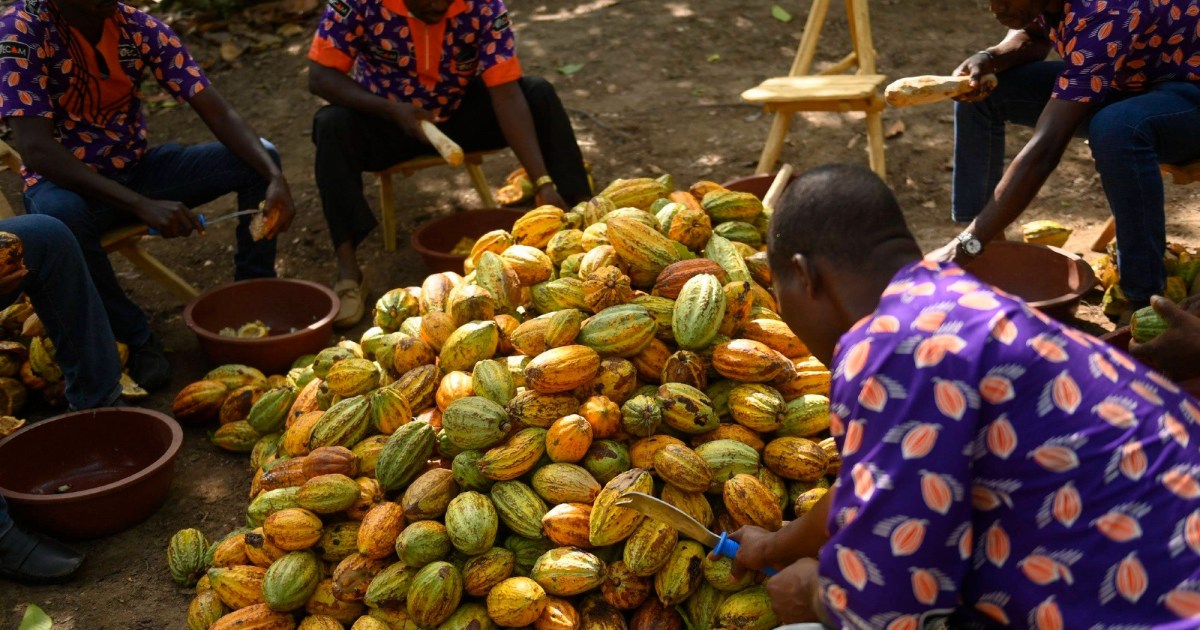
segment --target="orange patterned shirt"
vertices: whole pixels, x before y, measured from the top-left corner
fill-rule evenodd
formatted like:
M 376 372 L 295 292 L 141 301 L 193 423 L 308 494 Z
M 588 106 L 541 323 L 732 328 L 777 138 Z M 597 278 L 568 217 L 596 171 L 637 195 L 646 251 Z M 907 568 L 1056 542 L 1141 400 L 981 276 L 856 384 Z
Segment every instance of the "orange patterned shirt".
M 1067 66 L 1059 77 L 1053 93 L 1053 98 L 1081 102 L 1103 102 L 1111 90 L 1126 92 L 1141 92 L 1149 84 L 1172 81 L 1200 81 L 1200 0 L 1070 0 L 1064 4 L 1063 20 L 1055 24 L 1040 22 Z

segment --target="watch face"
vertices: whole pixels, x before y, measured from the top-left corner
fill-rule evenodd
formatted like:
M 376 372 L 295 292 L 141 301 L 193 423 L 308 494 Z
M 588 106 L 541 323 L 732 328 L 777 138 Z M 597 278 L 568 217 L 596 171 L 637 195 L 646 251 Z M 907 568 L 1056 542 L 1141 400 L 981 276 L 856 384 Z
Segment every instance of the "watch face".
M 963 242 L 963 247 L 967 254 L 974 256 L 978 255 L 982 250 L 982 245 L 978 239 L 974 238 L 969 238 Z

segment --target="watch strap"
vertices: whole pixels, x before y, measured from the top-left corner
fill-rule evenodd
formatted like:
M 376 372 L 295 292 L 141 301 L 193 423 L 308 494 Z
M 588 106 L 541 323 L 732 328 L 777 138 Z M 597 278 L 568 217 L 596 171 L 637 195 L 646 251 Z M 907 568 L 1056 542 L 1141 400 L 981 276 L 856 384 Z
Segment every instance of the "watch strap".
M 550 175 L 543 175 L 535 180 L 534 185 L 535 190 L 540 188 L 546 185 L 553 185 L 554 182 Z

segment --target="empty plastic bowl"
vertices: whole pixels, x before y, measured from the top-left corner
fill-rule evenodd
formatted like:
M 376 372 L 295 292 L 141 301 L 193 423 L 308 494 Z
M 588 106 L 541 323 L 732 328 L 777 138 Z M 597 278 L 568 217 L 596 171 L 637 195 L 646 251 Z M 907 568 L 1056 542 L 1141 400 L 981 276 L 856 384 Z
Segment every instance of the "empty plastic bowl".
M 315 283 L 301 280 L 276 278 L 241 281 L 213 288 L 194 299 L 184 310 L 184 322 L 197 336 L 201 347 L 214 364 L 244 363 L 269 374 L 285 373 L 297 357 L 318 352 L 329 345 L 333 321 L 339 309 L 339 299 L 328 287 Z M 245 338 L 222 336 L 219 332 L 225 328 L 238 329 L 242 325 L 259 320 L 271 329 L 267 337 Z
M 411 246 L 422 256 L 428 271 L 435 273 L 449 271 L 463 274 L 463 261 L 467 256 L 449 253 L 464 238 L 475 240 L 486 233 L 496 230 L 511 231 L 514 222 L 523 216 L 523 211 L 504 209 L 483 209 L 456 212 L 437 217 L 419 226 L 411 235 Z
M 175 458 L 182 444 L 183 432 L 176 422 L 164 414 L 142 408 L 107 408 L 66 414 L 31 424 L 0 442 L 0 493 L 7 500 L 13 519 L 38 531 L 64 538 L 81 539 L 102 537 L 120 532 L 147 518 L 163 503 L 172 482 Z

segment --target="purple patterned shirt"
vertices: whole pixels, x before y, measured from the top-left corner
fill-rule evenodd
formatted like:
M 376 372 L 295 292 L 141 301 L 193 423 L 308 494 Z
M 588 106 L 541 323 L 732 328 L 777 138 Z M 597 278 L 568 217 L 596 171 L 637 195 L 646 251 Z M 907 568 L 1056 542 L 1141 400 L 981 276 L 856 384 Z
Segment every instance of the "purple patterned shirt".
M 1043 18 L 1040 22 L 1067 66 L 1059 77 L 1053 93 L 1053 98 L 1082 102 L 1101 102 L 1107 97 L 1109 90 L 1136 92 L 1144 90 L 1148 84 L 1170 81 L 1200 81 L 1200 0 L 1068 0 L 1064 5 L 1064 20 L 1049 28 Z
M 175 33 L 165 24 L 135 8 L 120 3 L 114 17 L 106 21 L 101 39 L 94 47 L 76 32 L 60 33 L 44 3 L 28 1 L 0 13 L 0 117 L 44 117 L 54 119 L 56 138 L 79 160 L 108 177 L 137 162 L 147 149 L 147 134 L 139 87 L 148 69 L 165 90 L 183 103 L 210 85 Z M 95 81 L 86 86 L 73 75 L 76 63 L 86 67 Z M 25 168 L 26 187 L 39 183 L 41 176 Z M 68 37 L 73 38 L 83 58 L 72 58 Z
M 920 261 L 900 271 L 882 297 L 878 310 L 842 337 L 835 355 L 831 397 L 832 427 L 844 458 L 830 514 L 831 537 L 819 557 L 823 598 L 845 628 L 916 629 L 929 617 L 952 614 L 955 628 L 1001 624 L 1041 630 L 1175 628 L 1200 628 L 1200 406 L 1170 381 L 1096 339 L 1058 323 L 953 266 Z
M 437 121 L 443 122 L 457 109 L 470 81 L 478 76 L 490 87 L 520 79 L 521 72 L 507 10 L 501 0 L 453 0 L 444 20 L 436 24 L 428 24 L 412 16 L 402 0 L 329 0 L 329 5 L 318 27 L 309 54 L 310 59 L 322 65 L 347 72 L 366 90 L 394 101 L 406 102 L 431 112 Z

